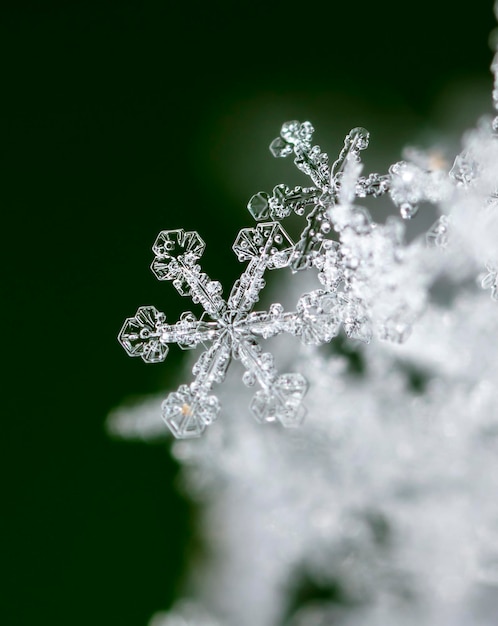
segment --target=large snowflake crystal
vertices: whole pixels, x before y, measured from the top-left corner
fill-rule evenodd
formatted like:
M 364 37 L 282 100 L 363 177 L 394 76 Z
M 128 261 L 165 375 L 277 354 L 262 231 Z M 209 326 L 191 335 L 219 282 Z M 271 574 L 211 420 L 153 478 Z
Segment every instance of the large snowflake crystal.
M 304 327 L 310 327 L 317 322 L 309 316 L 283 312 L 281 305 L 275 304 L 266 312 L 251 312 L 265 283 L 264 271 L 288 266 L 294 245 L 278 222 L 267 222 L 240 231 L 233 246 L 239 261 L 249 261 L 249 265 L 234 285 L 227 300 L 222 299 L 222 286 L 202 272 L 198 262 L 206 246 L 197 232 L 186 232 L 182 229 L 161 231 L 153 246 L 155 257 L 151 269 L 159 280 L 170 280 L 181 295 L 191 297 L 192 301 L 201 305 L 205 311 L 199 320 L 192 312 L 183 313 L 178 323 L 167 325 L 165 315 L 152 306 L 140 307 L 135 316 L 126 320 L 119 335 L 119 341 L 130 356 L 140 356 L 146 362 L 160 362 L 166 358 L 169 344 L 175 343 L 184 349 L 194 348 L 200 344 L 207 347 L 193 367 L 194 381 L 189 385 L 181 385 L 177 391 L 169 394 L 162 406 L 163 419 L 177 438 L 198 437 L 218 415 L 220 407 L 217 397 L 211 393 L 213 385 L 223 381 L 232 358 L 239 359 L 245 369 L 243 381 L 248 387 L 258 383 L 260 388 L 252 399 L 251 410 L 260 422 L 278 422 L 287 427 L 297 426 L 302 420 L 306 411 L 301 403 L 307 389 L 307 381 L 298 373 L 277 374 L 271 354 L 263 352 L 257 341 L 257 336 L 269 337 L 282 332 L 289 332 L 299 335 L 304 333 Z

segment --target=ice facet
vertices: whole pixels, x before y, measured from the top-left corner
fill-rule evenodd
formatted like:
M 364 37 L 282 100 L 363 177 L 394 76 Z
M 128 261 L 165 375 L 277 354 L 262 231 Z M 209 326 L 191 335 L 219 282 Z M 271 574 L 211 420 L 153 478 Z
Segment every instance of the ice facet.
M 160 232 L 153 245 L 153 251 L 156 256 L 161 256 L 176 257 L 180 254 L 191 254 L 197 261 L 202 255 L 205 248 L 205 243 L 196 231 L 188 231 L 186 232 L 182 229 L 177 229 L 173 230 L 165 230 Z
M 182 229 L 161 231 L 155 241 L 152 249 L 156 256 L 152 263 L 151 268 L 158 280 L 172 280 L 182 276 L 182 265 L 194 266 L 196 261 L 202 256 L 205 248 L 205 243 L 196 231 L 186 232 Z
M 269 393 L 263 390 L 257 391 L 252 400 L 250 408 L 258 422 L 263 423 L 267 422 L 268 423 L 275 422 L 276 420 L 273 400 L 273 396 Z
M 260 192 L 251 197 L 248 203 L 247 207 L 253 218 L 257 221 L 263 220 L 268 218 L 269 214 L 269 210 L 268 201 L 269 196 L 264 192 Z
M 263 254 L 268 255 L 268 269 L 285 266 L 293 249 L 293 245 L 292 241 L 281 225 L 276 222 L 259 223 L 255 228 L 245 228 L 240 231 L 233 245 L 233 249 L 237 256 L 239 261 L 249 261 L 259 257 Z
M 177 391 L 169 394 L 169 395 L 162 405 L 162 413 L 163 419 L 170 429 L 176 438 L 183 439 L 192 438 L 200 436 L 208 425 L 212 423 L 216 418 L 219 412 L 219 402 L 215 396 L 201 396 L 192 393 L 188 386 L 182 384 Z
M 450 227 L 450 221 L 447 215 L 442 215 L 433 225 L 426 234 L 426 240 L 428 245 L 432 247 L 442 248 L 443 249 L 447 247 Z
M 478 174 L 478 165 L 475 159 L 469 151 L 465 151 L 456 157 L 452 168 L 449 173 L 451 178 L 456 181 L 457 184 L 462 186 L 467 187 L 474 181 Z
M 302 402 L 308 388 L 308 384 L 305 378 L 299 373 L 289 373 L 279 376 L 275 384 L 275 389 L 280 399 L 276 412 L 276 417 L 284 427 L 294 427 L 300 425 L 304 418 L 306 412 Z
M 292 145 L 288 143 L 283 139 L 281 137 L 277 137 L 271 142 L 270 146 L 270 150 L 273 156 L 277 158 L 283 158 L 291 154 L 292 154 L 293 150 Z
M 258 391 L 255 395 L 251 404 L 251 409 L 256 419 L 261 423 L 278 421 L 285 427 L 293 427 L 301 424 L 306 412 L 305 409 L 301 403 L 307 390 L 307 381 L 302 375 L 293 373 L 280 375 L 269 389 Z
M 338 300 L 336 294 L 323 291 L 324 290 L 317 290 L 301 297 L 297 306 L 296 311 L 300 318 L 301 324 L 299 331 L 303 343 L 319 345 L 330 342 L 332 338 L 338 334 L 341 322 L 338 311 Z
M 145 306 L 138 309 L 134 317 L 126 319 L 118 337 L 121 344 L 125 349 L 129 356 L 139 356 L 146 362 L 154 363 L 163 361 L 166 357 L 169 349 L 169 347 L 161 342 L 161 334 L 159 330 L 160 326 L 165 320 L 165 316 L 152 306 Z

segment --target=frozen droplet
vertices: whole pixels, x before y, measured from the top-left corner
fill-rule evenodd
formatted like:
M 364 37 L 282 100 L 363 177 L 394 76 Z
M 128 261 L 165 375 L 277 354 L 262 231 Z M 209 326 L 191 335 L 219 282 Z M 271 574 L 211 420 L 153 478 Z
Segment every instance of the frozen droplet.
M 314 131 L 314 127 L 312 125 L 309 121 L 306 121 L 301 124 L 299 131 L 299 135 L 303 142 L 310 142 Z
M 280 135 L 286 142 L 291 143 L 297 143 L 299 140 L 299 131 L 301 126 L 299 121 L 293 120 L 284 123 L 281 128 Z
M 362 127 L 356 127 L 350 131 L 349 136 L 355 144 L 356 148 L 361 151 L 366 149 L 368 147 L 370 134 L 369 134 L 368 130 Z
M 271 316 L 278 317 L 284 312 L 284 310 L 283 306 L 279 303 L 275 303 L 270 306 L 269 312 Z
M 253 386 L 256 382 L 256 378 L 253 372 L 249 371 L 245 371 L 242 377 L 242 380 L 245 385 L 249 387 Z
M 412 218 L 417 214 L 418 210 L 418 206 L 412 204 L 407 202 L 405 202 L 400 205 L 400 214 L 403 219 L 407 219 L 407 220 Z

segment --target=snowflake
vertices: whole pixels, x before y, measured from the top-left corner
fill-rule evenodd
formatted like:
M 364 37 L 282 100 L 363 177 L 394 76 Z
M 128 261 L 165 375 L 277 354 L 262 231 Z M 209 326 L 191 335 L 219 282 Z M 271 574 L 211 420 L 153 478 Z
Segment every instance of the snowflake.
M 438 201 L 447 188 L 441 183 L 447 175 L 438 165 L 442 161 L 414 149 L 406 155 L 408 160 L 395 163 L 386 175 L 374 174 L 361 177 L 360 153 L 368 147 L 369 132 L 360 126 L 349 131 L 337 160 L 329 167 L 329 157 L 318 147 L 311 144 L 313 126 L 308 122 L 291 121 L 283 124 L 280 134 L 269 146 L 274 157 L 284 157 L 294 153 L 296 166 L 310 177 L 315 186 L 289 188 L 284 185 L 276 185 L 271 196 L 260 191 L 249 200 L 248 209 L 255 219 L 283 219 L 293 212 L 303 216 L 308 209 L 305 227 L 291 257 L 290 266 L 295 271 L 316 267 L 319 272 L 318 277 L 324 288 L 307 295 L 308 300 L 324 304 L 320 317 L 321 324 L 315 324 L 315 342 L 328 341 L 343 328 L 348 337 L 369 343 L 374 333 L 380 338 L 402 343 L 408 337 L 413 322 L 425 304 L 429 273 L 418 263 L 420 243 L 406 247 L 403 241 L 404 229 L 399 219 L 391 217 L 383 225 L 375 224 L 367 210 L 354 204 L 357 199 L 369 196 L 377 197 L 388 192 L 404 218 L 409 219 L 415 215 L 418 203 L 424 200 Z M 330 315 L 325 333 L 326 312 Z M 334 230 L 338 241 L 330 238 Z
M 223 381 L 232 358 L 239 359 L 245 369 L 243 381 L 248 387 L 258 383 L 260 388 L 252 399 L 251 410 L 260 422 L 278 422 L 287 427 L 297 426 L 302 420 L 306 411 L 301 402 L 307 390 L 307 381 L 298 373 L 277 374 L 271 354 L 263 352 L 257 341 L 257 336 L 268 337 L 284 332 L 309 337 L 317 317 L 310 318 L 305 307 L 300 313 L 285 314 L 281 305 L 274 303 L 267 312 L 251 312 L 265 283 L 263 276 L 266 270 L 288 266 L 294 248 L 292 242 L 280 224 L 275 221 L 240 230 L 233 247 L 239 261 L 249 261 L 249 265 L 234 285 L 227 300 L 221 297 L 222 288 L 220 282 L 211 280 L 202 270 L 198 262 L 204 251 L 206 245 L 197 232 L 186 232 L 182 229 L 161 231 L 152 247 L 155 255 L 151 268 L 158 280 L 170 280 L 181 296 L 190 296 L 193 302 L 201 305 L 205 311 L 199 320 L 190 312 L 183 313 L 178 322 L 172 325 L 167 324 L 165 315 L 152 306 L 140 307 L 135 316 L 126 320 L 119 335 L 119 341 L 130 356 L 139 356 L 146 362 L 156 363 L 166 359 L 170 344 L 174 343 L 185 349 L 210 344 L 193 367 L 194 381 L 189 385 L 182 385 L 167 397 L 162 406 L 163 419 L 177 438 L 198 437 L 218 415 L 220 408 L 218 398 L 211 394 L 213 385 Z
M 270 150 L 274 157 L 285 157 L 291 154 L 295 155 L 294 164 L 303 172 L 310 177 L 315 186 L 309 187 L 296 186 L 292 189 L 282 184 L 276 186 L 271 196 L 264 192 L 257 193 L 249 200 L 248 209 L 255 220 L 271 219 L 280 220 L 294 212 L 298 215 L 303 215 L 308 207 L 312 207 L 306 217 L 307 225 L 295 247 L 290 263 L 291 268 L 295 271 L 309 268 L 319 251 L 321 243 L 331 230 L 331 223 L 327 213 L 328 209 L 337 202 L 345 181 L 344 176 L 347 163 L 360 163 L 360 152 L 368 147 L 369 139 L 369 132 L 361 127 L 353 128 L 344 139 L 344 146 L 335 162 L 329 167 L 328 155 L 322 151 L 318 145 L 312 146 L 311 141 L 314 129 L 310 122 L 289 121 L 283 124 L 280 134 L 270 145 Z M 390 184 L 390 175 L 371 174 L 367 177 L 363 176 L 356 178 L 353 194 L 357 197 L 378 196 L 388 192 Z

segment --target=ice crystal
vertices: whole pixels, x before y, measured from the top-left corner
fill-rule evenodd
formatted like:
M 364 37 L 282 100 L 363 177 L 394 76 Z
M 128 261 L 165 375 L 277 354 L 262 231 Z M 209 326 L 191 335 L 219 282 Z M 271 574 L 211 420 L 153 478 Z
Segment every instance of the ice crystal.
M 362 127 L 351 129 L 344 141 L 344 146 L 335 162 L 329 167 L 329 158 L 319 147 L 310 145 L 314 127 L 308 122 L 291 121 L 283 124 L 279 137 L 271 143 L 270 150 L 275 157 L 283 157 L 294 153 L 296 166 L 310 177 L 315 186 L 290 189 L 284 185 L 276 185 L 271 196 L 261 192 L 252 197 L 248 204 L 249 211 L 256 220 L 264 218 L 283 219 L 293 211 L 299 215 L 306 214 L 307 224 L 291 256 L 290 265 L 295 271 L 315 267 L 320 271 L 318 277 L 325 289 L 308 296 L 326 303 L 327 313 L 319 316 L 329 330 L 316 338 L 316 343 L 328 341 L 343 327 L 348 337 L 369 343 L 374 334 L 379 338 L 402 342 L 409 336 L 413 323 L 425 306 L 428 285 L 433 276 L 428 263 L 420 254 L 421 241 L 406 247 L 403 240 L 404 229 L 401 222 L 392 217 L 382 225 L 374 223 L 367 209 L 356 204 L 358 200 L 367 196 L 379 197 L 387 192 L 405 219 L 413 217 L 421 201 L 439 202 L 448 192 L 447 174 L 436 159 L 419 151 L 407 151 L 408 160 L 395 163 L 386 175 L 374 174 L 361 176 L 360 152 L 368 147 L 369 133 Z
M 301 216 L 308 210 L 306 217 L 307 225 L 294 249 L 290 264 L 291 268 L 296 271 L 308 268 L 317 254 L 321 243 L 332 227 L 325 211 L 335 203 L 344 184 L 344 172 L 347 162 L 360 162 L 360 152 L 368 147 L 369 137 L 368 131 L 361 127 L 353 128 L 344 140 L 344 146 L 335 162 L 329 168 L 329 157 L 316 145 L 311 144 L 314 128 L 310 122 L 289 121 L 283 124 L 279 136 L 270 143 L 270 150 L 274 157 L 285 157 L 294 153 L 294 162 L 298 169 L 310 177 L 314 185 L 310 187 L 297 186 L 292 189 L 282 184 L 276 185 L 271 196 L 263 192 L 256 193 L 249 201 L 248 208 L 255 220 L 269 219 L 282 220 L 293 212 Z M 389 175 L 372 174 L 367 177 L 357 177 L 353 193 L 358 197 L 383 195 L 389 188 Z
M 240 230 L 233 247 L 239 261 L 250 261 L 246 269 L 235 283 L 226 302 L 221 296 L 222 288 L 220 283 L 212 280 L 202 271 L 198 263 L 206 245 L 197 232 L 186 232 L 181 229 L 161 231 L 152 247 L 155 255 L 151 268 L 158 280 L 170 280 L 181 296 L 190 296 L 193 302 L 202 305 L 204 313 L 198 320 L 192 312 L 184 312 L 179 321 L 172 325 L 166 324 L 166 315 L 152 306 L 140 307 L 134 317 L 126 319 L 118 338 L 130 356 L 140 356 L 144 361 L 154 363 L 165 360 L 171 343 L 186 349 L 209 345 L 193 367 L 194 381 L 189 385 L 182 385 L 167 397 L 162 406 L 163 419 L 177 438 L 198 437 L 216 418 L 220 409 L 219 400 L 211 392 L 214 384 L 222 382 L 232 358 L 239 359 L 246 371 L 242 380 L 248 387 L 258 383 L 260 388 L 254 396 L 251 407 L 256 419 L 261 422 L 272 422 L 277 420 L 286 427 L 297 426 L 302 420 L 306 411 L 301 402 L 308 386 L 302 375 L 295 373 L 277 374 L 271 353 L 263 353 L 256 336 L 270 337 L 291 328 L 296 335 L 297 315 L 283 316 L 282 306 L 275 304 L 266 312 L 251 312 L 265 283 L 263 278 L 266 271 L 288 265 L 293 248 L 292 241 L 278 222 L 269 222 Z

